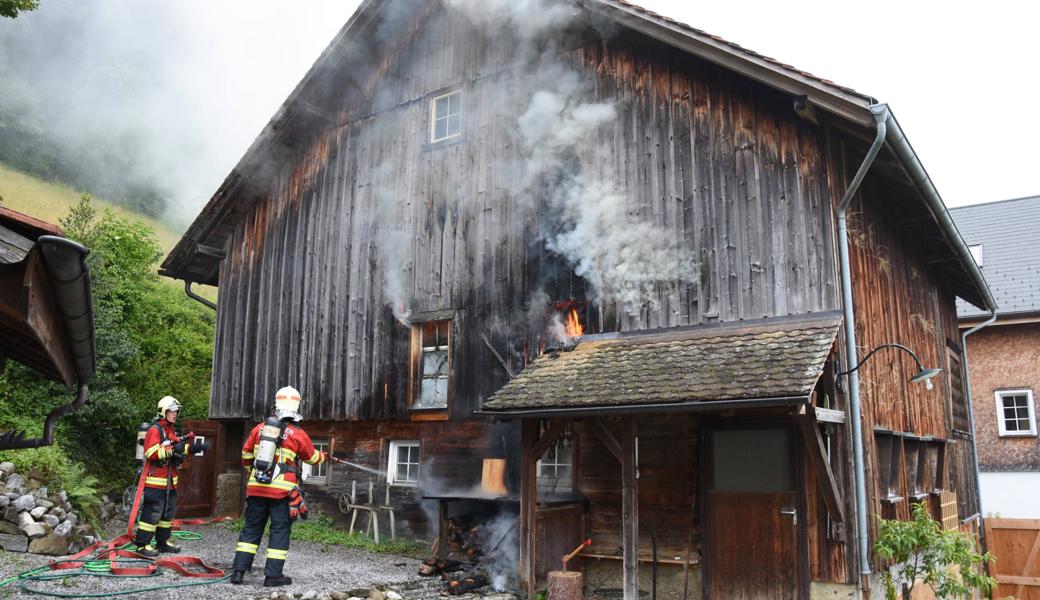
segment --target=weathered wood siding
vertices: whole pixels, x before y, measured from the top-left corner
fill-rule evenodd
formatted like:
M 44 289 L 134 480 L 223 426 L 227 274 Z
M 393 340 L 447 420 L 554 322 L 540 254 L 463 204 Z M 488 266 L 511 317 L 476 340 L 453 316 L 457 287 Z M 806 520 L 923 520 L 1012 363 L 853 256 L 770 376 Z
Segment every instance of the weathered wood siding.
M 395 228 L 405 232 L 403 280 L 414 312 L 454 309 L 451 416 L 463 419 L 505 381 L 505 374 L 479 337 L 483 332 L 517 370 L 540 348 L 548 305 L 533 298 L 542 289 L 550 300 L 587 300 L 585 283 L 544 247 L 538 208 L 520 200 L 521 182 L 515 166 L 525 158 L 514 128 L 534 92 L 552 81 L 521 66 L 508 66 L 516 51 L 501 39 L 489 39 L 460 20 L 420 14 L 409 31 L 371 60 L 371 72 L 345 60 L 339 121 L 327 124 L 294 149 L 293 157 L 245 214 L 229 242 L 220 275 L 219 315 L 210 416 L 214 418 L 258 417 L 268 411 L 274 389 L 291 383 L 303 391 L 305 417 L 316 420 L 407 419 L 408 329 L 393 320 L 379 271 L 378 239 Z M 633 212 L 667 229 L 701 264 L 696 284 L 661 283 L 655 301 L 630 312 L 608 303 L 587 302 L 581 317 L 595 331 L 632 330 L 837 309 L 830 199 L 819 131 L 793 114 L 791 99 L 657 43 L 622 32 L 607 41 L 589 41 L 559 58 L 591 80 L 594 100 L 615 102 L 619 118 L 600 133 L 596 156 L 607 156 L 595 169 L 626 193 Z M 463 91 L 463 138 L 455 144 L 428 146 L 428 104 L 431 94 L 454 86 Z

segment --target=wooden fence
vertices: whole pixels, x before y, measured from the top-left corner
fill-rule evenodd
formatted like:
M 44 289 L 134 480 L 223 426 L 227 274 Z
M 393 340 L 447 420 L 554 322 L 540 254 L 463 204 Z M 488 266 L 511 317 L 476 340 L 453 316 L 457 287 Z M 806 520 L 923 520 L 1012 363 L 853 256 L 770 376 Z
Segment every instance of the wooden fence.
M 1018 600 L 1040 600 L 1040 519 L 1016 519 L 986 518 L 985 523 L 988 550 L 993 554 L 996 560 L 990 566 L 990 574 L 998 580 L 1000 586 L 993 595 L 994 599 L 1014 598 Z

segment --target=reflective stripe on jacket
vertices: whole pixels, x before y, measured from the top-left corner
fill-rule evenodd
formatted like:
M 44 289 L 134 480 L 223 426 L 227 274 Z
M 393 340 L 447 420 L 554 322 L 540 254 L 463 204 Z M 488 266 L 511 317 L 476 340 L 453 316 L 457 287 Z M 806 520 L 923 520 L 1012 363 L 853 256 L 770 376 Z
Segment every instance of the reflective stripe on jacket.
M 176 487 L 178 480 L 177 470 L 169 464 L 169 460 L 173 455 L 172 445 L 163 445 L 163 435 L 158 428 L 162 428 L 166 439 L 172 443 L 181 441 L 172 425 L 164 419 L 160 419 L 148 429 L 144 440 L 145 456 L 147 461 L 148 474 L 145 481 L 145 487 L 157 489 L 166 489 L 168 484 L 172 487 Z M 172 471 L 172 480 L 168 480 L 168 476 Z
M 253 428 L 243 445 L 241 458 L 245 467 L 251 469 L 247 488 L 247 496 L 255 496 L 279 499 L 286 497 L 299 483 L 296 463 L 300 460 L 313 465 L 320 464 L 326 460 L 326 454 L 315 449 L 312 441 L 306 432 L 293 424 L 287 424 L 282 434 L 282 440 L 275 456 L 275 475 L 270 483 L 265 484 L 256 480 L 252 465 L 260 438 L 260 432 L 264 423 L 260 423 Z

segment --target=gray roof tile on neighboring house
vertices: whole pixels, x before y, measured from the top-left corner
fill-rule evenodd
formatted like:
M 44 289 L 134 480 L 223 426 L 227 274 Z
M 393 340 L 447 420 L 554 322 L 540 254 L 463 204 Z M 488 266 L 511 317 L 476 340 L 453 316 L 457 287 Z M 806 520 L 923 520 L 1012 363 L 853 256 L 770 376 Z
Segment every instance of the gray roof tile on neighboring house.
M 609 406 L 699 401 L 805 397 L 810 393 L 819 377 L 836 337 L 840 320 L 834 317 L 786 322 L 688 329 L 583 339 L 572 351 L 548 352 L 539 357 L 485 403 L 484 410 L 504 410 Z
M 982 271 L 998 304 L 998 315 L 1040 312 L 1040 196 L 1036 196 L 949 209 L 963 238 L 969 246 L 982 245 Z M 982 316 L 986 313 L 958 299 L 958 316 L 962 318 Z

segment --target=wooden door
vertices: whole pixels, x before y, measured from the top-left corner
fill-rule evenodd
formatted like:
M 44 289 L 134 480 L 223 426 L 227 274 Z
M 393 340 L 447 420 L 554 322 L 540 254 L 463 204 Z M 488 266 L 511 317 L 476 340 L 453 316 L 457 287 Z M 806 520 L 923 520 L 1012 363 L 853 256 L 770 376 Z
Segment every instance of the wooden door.
M 803 578 L 799 561 L 799 501 L 794 437 L 790 429 L 783 428 L 762 428 L 758 429 L 717 429 L 710 432 L 708 442 L 706 501 L 707 522 L 705 596 L 709 600 L 795 600 L 803 597 Z
M 185 461 L 184 468 L 180 470 L 177 491 L 177 507 L 176 518 L 194 518 L 210 516 L 214 513 L 216 498 L 216 480 L 220 465 L 222 424 L 214 421 L 189 420 L 179 423 L 179 429 L 184 433 L 194 431 L 197 440 L 203 439 L 211 446 L 207 452 L 194 454 Z

